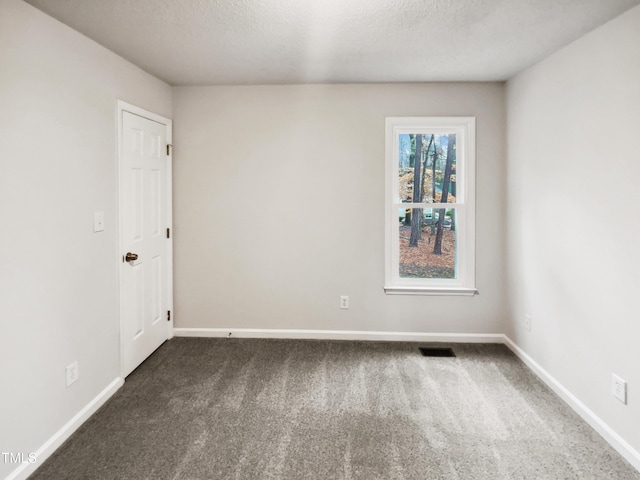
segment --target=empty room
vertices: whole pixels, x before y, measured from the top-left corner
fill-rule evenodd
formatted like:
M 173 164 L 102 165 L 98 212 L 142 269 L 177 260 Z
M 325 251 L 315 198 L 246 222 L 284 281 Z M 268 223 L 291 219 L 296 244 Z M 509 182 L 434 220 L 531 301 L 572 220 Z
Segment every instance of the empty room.
M 0 479 L 118 479 L 640 479 L 640 318 L 634 298 L 639 287 L 640 151 L 634 143 L 640 134 L 640 0 L 262 0 L 0 0 Z

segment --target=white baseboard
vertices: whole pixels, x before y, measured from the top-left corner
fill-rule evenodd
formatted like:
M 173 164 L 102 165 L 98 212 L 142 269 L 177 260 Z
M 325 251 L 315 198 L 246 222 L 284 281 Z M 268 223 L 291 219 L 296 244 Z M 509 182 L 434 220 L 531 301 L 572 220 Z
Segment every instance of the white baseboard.
M 504 339 L 505 345 L 511 350 L 548 386 L 558 395 L 595 430 L 619 453 L 635 468 L 640 472 L 640 452 L 637 451 L 599 417 L 576 397 L 509 338 L 505 334 Z
M 10 473 L 6 480 L 24 480 L 30 475 L 50 456 L 92 415 L 124 384 L 124 380 L 118 376 L 101 392 L 92 400 L 47 441 L 35 452 L 37 461 L 34 463 L 23 463 L 17 469 Z
M 459 343 L 504 343 L 504 334 L 475 334 L 441 333 L 395 332 L 367 331 L 286 329 L 258 329 L 236 328 L 174 328 L 175 337 L 220 337 L 245 338 L 284 339 L 350 340 L 377 341 L 444 342 Z

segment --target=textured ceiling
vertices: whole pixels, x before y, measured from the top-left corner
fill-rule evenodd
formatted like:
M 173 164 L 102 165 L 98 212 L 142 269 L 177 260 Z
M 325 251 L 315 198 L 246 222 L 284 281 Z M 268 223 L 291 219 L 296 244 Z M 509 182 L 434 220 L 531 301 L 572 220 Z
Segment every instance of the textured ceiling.
M 33 5 L 172 85 L 331 83 L 452 81 L 498 81 L 507 79 L 582 35 L 638 4 L 640 0 L 26 0 Z

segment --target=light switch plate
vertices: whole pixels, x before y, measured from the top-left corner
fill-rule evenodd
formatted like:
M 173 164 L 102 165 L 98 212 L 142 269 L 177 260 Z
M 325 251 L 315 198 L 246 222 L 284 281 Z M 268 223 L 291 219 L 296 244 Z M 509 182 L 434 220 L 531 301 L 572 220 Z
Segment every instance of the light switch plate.
M 99 232 L 104 231 L 104 212 L 94 212 L 94 232 Z

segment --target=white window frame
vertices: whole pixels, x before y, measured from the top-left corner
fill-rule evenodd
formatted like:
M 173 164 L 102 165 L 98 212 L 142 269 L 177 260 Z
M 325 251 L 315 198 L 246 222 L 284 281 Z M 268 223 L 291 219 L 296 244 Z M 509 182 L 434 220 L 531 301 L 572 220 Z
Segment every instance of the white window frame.
M 385 237 L 385 284 L 384 289 L 387 294 L 439 295 L 473 295 L 477 293 L 475 282 L 475 117 L 386 117 L 386 165 L 385 198 L 386 202 Z M 437 209 L 442 208 L 456 208 L 456 279 L 436 279 L 404 278 L 399 277 L 399 244 L 398 211 L 402 209 L 419 208 Z M 399 159 L 399 134 L 421 134 L 456 133 L 456 195 L 454 203 L 404 203 L 400 202 L 398 177 Z

